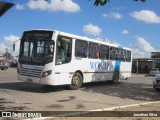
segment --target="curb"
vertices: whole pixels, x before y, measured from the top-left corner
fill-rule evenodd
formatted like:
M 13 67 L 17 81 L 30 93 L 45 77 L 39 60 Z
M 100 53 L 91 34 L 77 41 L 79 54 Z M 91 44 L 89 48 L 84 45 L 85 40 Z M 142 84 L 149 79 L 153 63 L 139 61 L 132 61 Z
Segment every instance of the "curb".
M 97 111 L 114 111 L 114 110 L 126 108 L 139 106 L 148 105 L 149 104 L 160 103 L 160 101 L 156 101 L 154 102 L 150 102 L 135 104 L 128 105 L 113 107 L 108 108 L 98 109 L 90 110 L 82 112 L 67 113 L 59 115 L 58 115 L 55 117 L 46 117 L 36 118 L 24 119 L 27 120 L 44 120 L 51 119 L 59 117 L 67 117 L 77 115 L 81 115 L 94 112 Z

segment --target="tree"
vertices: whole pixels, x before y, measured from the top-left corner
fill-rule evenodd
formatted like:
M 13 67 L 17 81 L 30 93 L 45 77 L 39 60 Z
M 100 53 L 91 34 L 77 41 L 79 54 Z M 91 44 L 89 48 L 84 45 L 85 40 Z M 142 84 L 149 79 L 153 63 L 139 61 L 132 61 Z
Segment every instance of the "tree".
M 95 0 L 94 6 L 95 4 L 96 8 L 98 5 L 103 6 L 107 4 L 107 3 L 111 1 L 109 0 Z M 146 0 L 133 0 L 136 1 L 146 2 Z

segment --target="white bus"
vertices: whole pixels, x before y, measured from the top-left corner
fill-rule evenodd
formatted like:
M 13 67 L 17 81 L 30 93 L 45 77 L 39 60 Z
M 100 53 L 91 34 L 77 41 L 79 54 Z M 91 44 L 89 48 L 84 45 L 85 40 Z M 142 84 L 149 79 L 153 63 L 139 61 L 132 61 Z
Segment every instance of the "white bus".
M 104 42 L 87 38 L 58 31 L 54 30 L 32 30 L 28 31 L 25 31 L 21 39 L 19 57 L 17 69 L 18 75 L 18 79 L 22 81 L 26 81 L 36 83 L 47 85 L 68 85 L 70 89 L 74 90 L 80 88 L 83 83 L 99 81 L 103 81 L 110 80 L 114 83 L 117 83 L 119 79 L 125 79 L 131 76 L 132 54 L 132 50 L 128 48 L 111 44 Z

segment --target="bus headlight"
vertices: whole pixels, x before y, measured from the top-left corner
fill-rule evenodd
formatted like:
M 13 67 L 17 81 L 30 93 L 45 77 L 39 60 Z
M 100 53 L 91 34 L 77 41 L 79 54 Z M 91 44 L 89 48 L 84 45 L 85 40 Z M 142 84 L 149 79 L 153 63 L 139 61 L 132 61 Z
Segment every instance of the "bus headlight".
M 48 70 L 50 71 L 46 71 L 42 73 L 42 77 L 44 77 L 49 76 L 52 72 L 52 70 Z

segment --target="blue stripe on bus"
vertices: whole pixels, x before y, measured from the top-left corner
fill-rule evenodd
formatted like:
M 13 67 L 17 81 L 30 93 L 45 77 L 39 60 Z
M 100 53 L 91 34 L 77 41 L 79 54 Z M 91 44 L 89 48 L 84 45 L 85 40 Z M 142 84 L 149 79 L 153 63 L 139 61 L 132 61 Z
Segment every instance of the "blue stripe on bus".
M 118 72 L 120 71 L 121 61 L 120 60 L 116 60 L 115 63 L 114 72 L 112 77 L 112 81 L 114 79 L 114 75 L 115 71 L 119 71 Z M 118 46 L 118 48 L 123 49 L 123 47 L 122 46 Z

